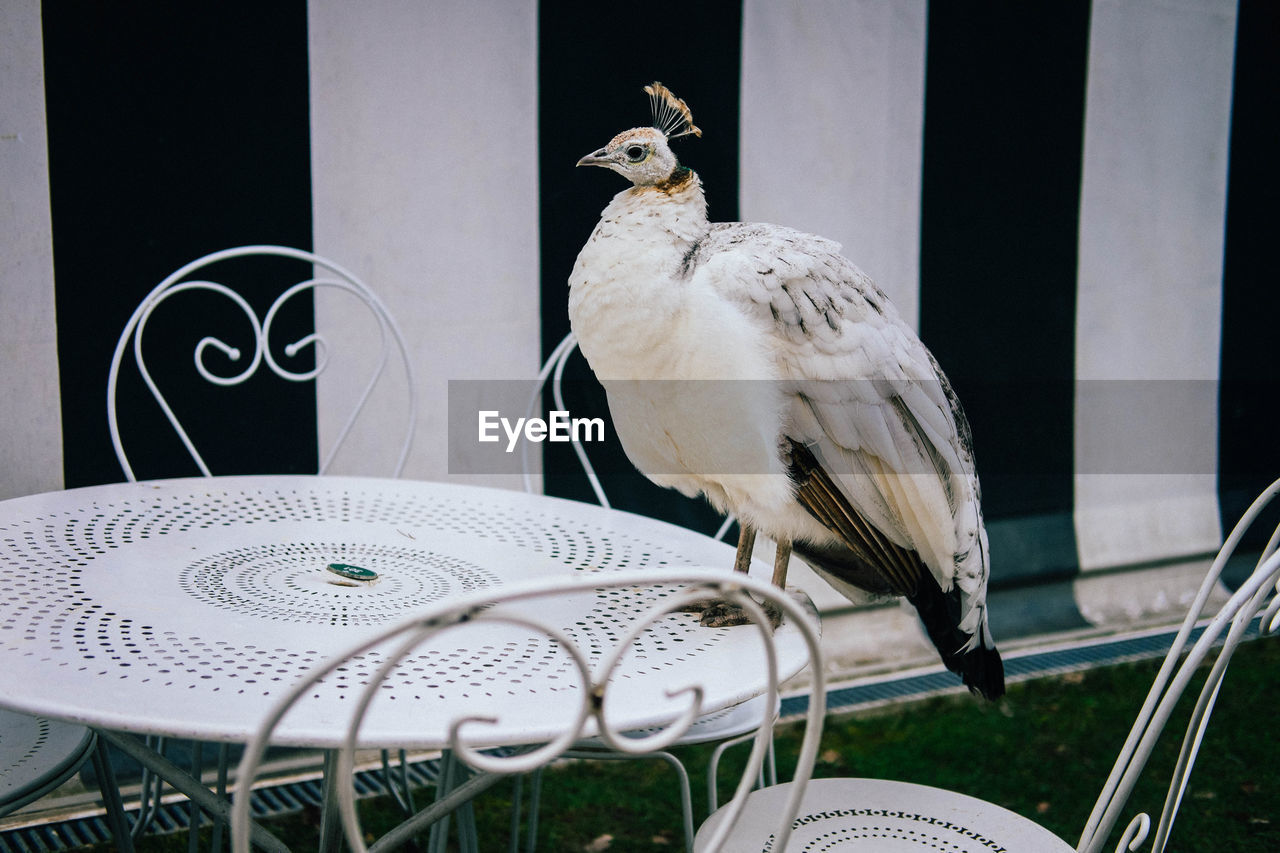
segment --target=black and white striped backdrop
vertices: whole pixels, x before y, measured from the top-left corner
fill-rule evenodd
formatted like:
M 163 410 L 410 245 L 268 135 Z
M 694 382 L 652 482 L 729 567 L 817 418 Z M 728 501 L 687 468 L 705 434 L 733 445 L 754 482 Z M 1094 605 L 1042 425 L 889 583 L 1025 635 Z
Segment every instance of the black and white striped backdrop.
M 1211 551 L 1244 499 L 1280 473 L 1280 360 L 1274 336 L 1280 289 L 1268 266 L 1276 221 L 1278 7 L 1267 0 L 1071 0 L 1053 3 L 901 0 L 722 0 L 628 4 L 518 0 L 129 4 L 22 1 L 0 9 L 0 173 L 6 236 L 0 239 L 2 496 L 120 479 L 102 412 L 106 368 L 117 334 L 139 299 L 170 270 L 205 252 L 243 243 L 277 243 L 315 250 L 355 270 L 385 297 L 412 341 L 425 401 L 410 477 L 463 476 L 444 454 L 448 381 L 525 378 L 567 330 L 565 277 L 618 178 L 572 164 L 621 129 L 648 121 L 641 85 L 660 78 L 689 103 L 705 137 L 680 141 L 679 155 L 704 178 L 713 218 L 775 221 L 830 236 L 890 294 L 949 372 L 973 423 L 998 586 L 1027 589 L 1134 566 L 1170 567 Z M 317 419 L 291 417 L 266 455 L 279 470 L 306 469 L 327 416 L 322 388 Z M 1042 623 L 1066 627 L 1106 621 L 1119 593 L 1104 584 L 1095 596 L 1039 604 Z M 621 505 L 709 526 L 709 512 L 632 479 L 621 484 Z M 572 495 L 582 487 L 556 475 L 569 460 L 548 455 L 549 484 Z

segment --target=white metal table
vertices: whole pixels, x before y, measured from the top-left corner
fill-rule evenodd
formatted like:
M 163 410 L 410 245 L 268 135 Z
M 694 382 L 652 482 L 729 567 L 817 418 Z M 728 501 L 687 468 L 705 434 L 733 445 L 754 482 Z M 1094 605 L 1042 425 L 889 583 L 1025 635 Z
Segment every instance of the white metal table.
M 246 476 L 157 481 L 85 488 L 0 501 L 0 706 L 120 732 L 244 743 L 278 696 L 306 670 L 391 623 L 457 593 L 558 574 L 691 565 L 731 568 L 733 548 L 705 536 L 656 520 L 554 498 L 451 484 L 312 476 Z M 461 648 L 425 649 L 387 690 L 402 701 L 380 701 L 363 725 L 361 742 L 369 747 L 437 748 L 447 744 L 447 727 L 459 704 L 481 698 L 500 723 L 487 731 L 494 745 L 537 743 L 558 734 L 562 707 L 555 691 L 576 689 L 568 658 L 548 652 L 549 640 L 499 636 Z M 690 682 L 704 685 L 704 711 L 733 706 L 765 688 L 742 664 L 760 652 L 755 631 L 703 628 L 691 614 L 673 614 L 649 631 L 612 686 L 610 720 L 621 729 L 660 725 L 679 713 L 663 691 Z M 340 745 L 360 680 L 377 670 L 377 658 L 346 672 L 282 720 L 273 743 L 334 749 Z M 567 604 L 561 621 L 574 635 L 608 644 L 628 615 L 653 600 L 653 590 L 640 589 Z M 784 625 L 775 638 L 784 679 L 805 662 L 803 642 Z M 377 572 L 374 584 L 350 580 L 328 570 L 333 563 Z

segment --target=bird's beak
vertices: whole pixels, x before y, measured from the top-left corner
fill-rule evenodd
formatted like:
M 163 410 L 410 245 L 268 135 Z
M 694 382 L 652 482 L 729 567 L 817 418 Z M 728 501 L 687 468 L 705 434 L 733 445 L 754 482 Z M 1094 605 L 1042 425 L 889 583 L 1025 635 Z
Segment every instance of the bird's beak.
M 606 166 L 610 165 L 611 161 L 607 156 L 607 148 L 602 148 L 594 152 L 581 158 L 576 164 L 576 166 L 592 165 L 597 166 Z

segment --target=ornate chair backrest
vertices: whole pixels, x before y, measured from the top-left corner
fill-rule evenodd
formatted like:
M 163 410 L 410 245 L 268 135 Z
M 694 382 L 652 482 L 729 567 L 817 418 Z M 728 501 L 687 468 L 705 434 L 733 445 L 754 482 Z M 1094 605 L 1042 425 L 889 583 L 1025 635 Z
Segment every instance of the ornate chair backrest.
M 576 338 L 571 331 L 561 341 L 549 356 L 541 368 L 524 414 L 526 418 L 534 414 L 546 388 L 550 387 L 553 400 L 558 410 L 567 411 L 563 391 L 564 375 L 568 361 L 577 350 Z M 582 444 L 575 436 L 571 436 L 572 446 L 599 504 L 606 508 L 612 508 L 597 474 Z M 524 490 L 531 493 L 536 491 L 532 477 L 532 463 L 529 453 L 529 442 L 523 442 L 521 446 L 522 473 Z
M 250 326 L 253 348 L 247 355 L 217 336 L 203 336 L 194 350 L 195 369 L 203 379 L 214 386 L 229 387 L 246 382 L 264 365 L 280 379 L 297 383 L 314 381 L 325 370 L 334 347 L 320 330 L 284 345 L 283 352 L 290 359 L 308 347 L 314 348 L 314 366 L 304 370 L 292 370 L 277 359 L 269 343 L 281 308 L 299 293 L 327 288 L 343 291 L 361 301 L 373 317 L 379 332 L 374 363 L 369 376 L 341 430 L 320 457 L 319 473 L 326 473 L 360 417 L 393 356 L 401 363 L 407 386 L 407 411 L 393 476 L 400 476 L 407 458 L 416 424 L 415 383 L 406 345 L 400 329 L 380 299 L 356 276 L 332 261 L 309 252 L 280 246 L 254 245 L 223 250 L 203 256 L 178 269 L 157 285 L 135 310 L 119 338 L 111 363 L 107 391 L 107 414 L 112 443 L 126 477 L 132 482 L 136 477 L 122 441 L 117 409 L 119 376 L 126 352 L 130 348 L 139 374 L 201 474 L 209 477 L 212 472 L 147 366 L 143 341 L 148 322 L 157 307 L 180 292 L 205 291 L 224 297 L 242 313 Z M 291 258 L 313 265 L 313 276 L 291 285 L 281 292 L 261 319 L 242 295 L 224 284 L 196 277 L 196 273 L 221 262 L 253 256 Z M 206 354 L 210 347 L 244 368 L 231 377 L 215 374 L 206 363 Z
M 1280 624 L 1280 525 L 1275 529 L 1247 579 L 1228 598 L 1205 623 L 1200 616 L 1212 594 L 1220 590 L 1219 578 L 1246 532 L 1280 490 L 1278 479 L 1253 503 L 1233 529 L 1210 568 L 1180 628 L 1084 829 L 1077 850 L 1092 853 L 1102 848 L 1170 716 L 1198 668 L 1211 655 L 1216 644 L 1222 643 L 1195 704 L 1168 790 L 1152 849 L 1158 853 L 1164 850 L 1231 656 L 1261 612 L 1259 631 L 1264 634 L 1275 632 Z M 1132 818 L 1117 849 L 1135 849 L 1148 837 L 1151 820 L 1145 812 Z
M 340 669 L 347 679 L 354 670 L 373 673 L 349 689 L 359 692 L 336 762 L 337 797 L 347 841 L 356 852 L 368 849 L 355 807 L 354 756 L 366 717 L 377 714 L 376 698 L 400 666 L 407 672 L 430 664 L 415 656 L 442 654 L 478 642 L 467 635 L 481 626 L 525 632 L 538 643 L 537 655 L 567 656 L 572 662 L 564 666 L 577 684 L 560 679 L 542 686 L 562 704 L 562 729 L 520 749 L 493 751 L 488 747 L 519 746 L 494 734 L 522 721 L 502 719 L 492 698 L 477 694 L 475 707 L 448 707 L 447 747 L 475 770 L 497 774 L 525 773 L 549 764 L 584 737 L 598 736 L 617 752 L 639 755 L 662 750 L 678 740 L 704 711 L 705 683 L 656 685 L 671 709 L 659 730 L 642 738 L 627 735 L 609 719 L 610 695 L 620 689 L 635 701 L 633 680 L 613 677 L 626 656 L 637 653 L 660 621 L 696 618 L 679 610 L 696 601 L 719 597 L 741 604 L 751 616 L 760 640 L 760 670 L 744 661 L 743 678 L 762 672 L 769 700 L 776 700 L 780 678 L 778 650 L 783 641 L 804 652 L 815 677 L 789 812 L 778 815 L 779 850 L 785 841 L 816 756 L 825 710 L 825 691 L 816 618 L 809 609 L 767 582 L 717 569 L 673 568 L 582 574 L 490 589 L 459 597 L 374 636 L 314 669 L 275 704 L 245 751 L 236 779 L 238 791 L 248 792 L 275 729 L 291 710 L 312 700 L 318 686 Z M 770 741 L 770 726 L 761 724 L 731 806 L 732 812 L 708 850 L 718 850 L 755 782 Z M 250 797 L 237 794 L 232 815 L 233 850 L 249 850 Z M 585 613 L 603 604 L 617 613 L 618 624 L 596 631 L 582 629 Z M 784 622 L 775 634 L 759 601 L 771 603 L 782 610 Z M 392 833 L 410 833 L 419 827 L 412 821 Z M 752 631 L 746 626 L 726 630 Z M 393 843 L 388 835 L 379 844 Z

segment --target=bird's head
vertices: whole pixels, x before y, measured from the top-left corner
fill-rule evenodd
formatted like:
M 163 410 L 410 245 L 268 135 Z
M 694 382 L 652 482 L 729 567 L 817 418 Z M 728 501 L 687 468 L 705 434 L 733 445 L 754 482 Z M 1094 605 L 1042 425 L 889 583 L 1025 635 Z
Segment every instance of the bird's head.
M 606 167 L 620 174 L 638 187 L 661 185 L 671 180 L 681 166 L 669 145 L 670 140 L 689 134 L 700 136 L 702 132 L 692 123 L 691 112 L 683 100 L 678 98 L 660 83 L 656 82 L 644 88 L 650 97 L 654 120 L 653 126 L 630 129 L 617 135 L 605 146 L 579 160 L 577 166 L 589 165 Z

